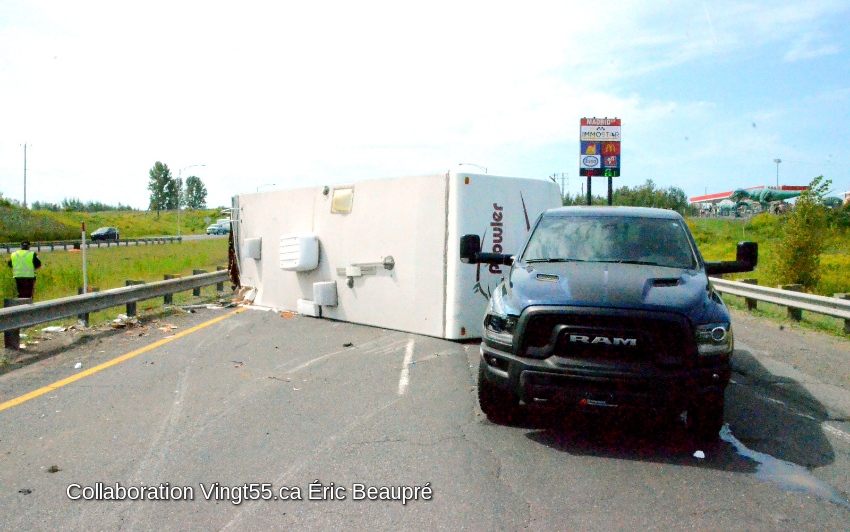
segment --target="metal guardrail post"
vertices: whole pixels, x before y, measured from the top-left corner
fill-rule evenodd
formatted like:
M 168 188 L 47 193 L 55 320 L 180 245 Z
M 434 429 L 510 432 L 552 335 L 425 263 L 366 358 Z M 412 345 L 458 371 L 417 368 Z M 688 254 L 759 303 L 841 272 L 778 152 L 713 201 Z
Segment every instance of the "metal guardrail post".
M 85 328 L 89 326 L 89 313 L 78 314 L 78 323 L 82 324 Z M 95 292 L 99 292 L 99 288 L 95 287 L 88 287 L 88 291 L 91 293 Z M 78 295 L 83 295 L 83 288 L 78 286 Z
M 169 305 L 173 304 L 173 294 L 168 294 L 164 295 L 164 304 Z M 177 279 L 182 277 L 179 275 L 165 274 L 164 276 L 164 280 Z
M 129 318 L 137 315 L 137 301 L 126 302 L 126 314 Z M 125 280 L 125 286 L 132 286 L 145 284 L 145 281 L 135 280 Z
M 224 291 L 224 282 L 221 282 L 216 284 L 216 289 L 219 293 Z M 215 271 L 222 271 L 227 270 L 227 267 L 222 266 L 218 266 Z
M 757 306 L 758 302 L 756 299 L 750 298 L 745 298 L 745 302 L 748 310 L 751 311 L 757 310 Z M 758 279 L 743 279 L 739 281 L 746 284 L 758 285 Z
M 833 297 L 844 300 L 850 300 L 850 293 L 835 293 Z M 844 318 L 844 334 L 850 334 L 850 319 Z
M 794 321 L 802 321 L 802 311 L 801 309 L 788 306 L 787 311 L 788 318 Z M 788 284 L 786 285 L 779 285 L 777 288 L 784 290 L 792 291 L 797 292 L 803 292 L 803 288 L 801 284 Z
M 17 350 L 20 349 L 20 329 L 13 329 L 4 332 L 4 347 L 8 349 L 13 349 Z M 32 298 L 4 298 L 4 307 L 8 307 L 28 304 L 32 304 Z
M 201 287 L 198 287 L 193 289 L 193 296 L 200 296 L 201 294 Z M 197 275 L 207 273 L 206 270 L 193 270 L 193 275 Z

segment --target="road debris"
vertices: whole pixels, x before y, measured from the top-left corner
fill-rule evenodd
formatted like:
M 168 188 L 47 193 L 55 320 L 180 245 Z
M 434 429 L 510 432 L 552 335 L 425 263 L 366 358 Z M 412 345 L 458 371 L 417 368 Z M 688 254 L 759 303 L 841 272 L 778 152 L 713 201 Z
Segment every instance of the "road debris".
M 49 473 L 55 473 L 61 471 L 61 470 L 58 466 L 54 465 L 53 465 L 49 467 L 45 470 Z
M 82 363 L 79 362 L 75 364 L 74 369 L 80 369 L 82 367 Z
M 177 326 L 170 324 L 165 324 L 158 328 L 161 332 L 169 333 L 173 331 L 171 330 L 178 328 Z
M 54 333 L 63 332 L 67 329 L 65 327 L 55 326 L 50 326 L 42 329 L 42 332 L 49 333 Z
M 280 313 L 280 315 L 281 317 L 286 318 L 291 318 L 295 316 L 295 313 L 287 311 Z
M 230 362 L 234 363 L 236 368 L 243 366 L 243 362 L 241 361 L 237 361 L 233 360 Z
M 354 344 L 350 342 L 343 344 L 343 347 L 353 347 Z
M 696 458 L 701 459 L 705 459 L 705 454 L 703 451 L 699 450 L 698 450 L 692 455 Z

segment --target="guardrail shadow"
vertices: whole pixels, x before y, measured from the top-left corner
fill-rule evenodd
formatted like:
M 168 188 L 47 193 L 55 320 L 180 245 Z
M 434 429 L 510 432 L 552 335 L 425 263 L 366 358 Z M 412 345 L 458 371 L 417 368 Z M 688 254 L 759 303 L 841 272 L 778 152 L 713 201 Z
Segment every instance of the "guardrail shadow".
M 832 464 L 837 457 L 820 424 L 828 419 L 828 409 L 816 399 L 799 383 L 789 378 L 774 376 L 746 351 L 735 351 L 736 367 L 746 367 L 746 374 L 735 372 L 726 393 L 725 426 L 719 441 L 707 443 L 694 439 L 680 420 L 624 412 L 620 414 L 594 414 L 571 411 L 544 411 L 527 409 L 521 421 L 511 425 L 531 430 L 525 434 L 528 439 L 558 451 L 574 455 L 653 462 L 744 473 L 757 473 L 770 477 L 770 469 L 783 468 L 786 476 L 810 476 L 792 488 L 812 493 L 812 486 L 819 482 L 811 476 L 809 470 Z M 697 451 L 703 451 L 705 458 L 694 457 Z M 825 491 L 833 488 L 823 485 Z

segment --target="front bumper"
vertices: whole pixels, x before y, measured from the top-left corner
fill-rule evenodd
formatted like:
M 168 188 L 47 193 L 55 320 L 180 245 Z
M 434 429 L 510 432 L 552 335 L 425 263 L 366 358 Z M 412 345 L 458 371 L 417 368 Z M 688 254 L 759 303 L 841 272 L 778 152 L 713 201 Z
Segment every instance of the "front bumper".
M 588 410 L 647 409 L 677 413 L 686 409 L 691 402 L 701 397 L 722 395 L 731 375 L 729 356 L 716 357 L 711 363 L 694 367 L 680 367 L 667 368 L 652 363 L 636 364 L 597 363 L 590 361 L 578 361 L 554 356 L 541 360 L 520 357 L 481 343 L 481 362 L 484 378 L 530 405 L 583 408 Z

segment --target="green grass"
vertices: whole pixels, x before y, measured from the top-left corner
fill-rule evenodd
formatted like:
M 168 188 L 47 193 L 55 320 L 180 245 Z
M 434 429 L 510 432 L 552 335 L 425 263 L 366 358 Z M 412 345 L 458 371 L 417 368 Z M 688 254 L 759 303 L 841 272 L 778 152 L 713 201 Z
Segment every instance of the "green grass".
M 762 214 L 747 221 L 734 219 L 730 220 L 691 218 L 687 220 L 690 228 L 704 258 L 709 261 L 734 260 L 737 242 L 744 240 L 753 241 L 759 243 L 759 265 L 754 272 L 725 276 L 730 279 L 753 278 L 757 279 L 760 285 L 775 286 L 784 282 L 771 276 L 769 267 L 773 257 L 775 246 L 781 237 L 784 220 L 781 216 Z M 813 293 L 828 296 L 841 292 L 850 292 L 850 235 L 846 229 L 834 228 L 828 230 L 825 250 L 821 257 L 821 278 Z
M 724 276 L 729 279 L 756 278 L 759 285 L 775 286 L 781 282 L 771 276 L 769 265 L 773 258 L 774 245 L 781 239 L 783 218 L 775 215 L 763 214 L 746 221 L 691 218 L 688 223 L 705 259 L 710 261 L 725 260 L 734 260 L 736 243 L 743 240 L 756 241 L 759 245 L 759 266 L 752 272 Z M 816 294 L 828 296 L 841 292 L 850 292 L 850 236 L 847 231 L 836 228 L 828 232 L 825 252 L 821 256 L 821 279 L 815 290 Z M 801 322 L 788 319 L 786 307 L 760 302 L 754 315 L 773 320 L 779 323 L 792 323 L 807 328 L 833 334 L 842 337 L 848 337 L 844 332 L 844 320 L 809 312 L 803 311 Z M 723 293 L 723 300 L 732 308 L 746 310 L 745 299 Z
M 212 239 L 208 240 L 185 241 L 180 244 L 159 244 L 87 249 L 88 285 L 103 290 L 124 286 L 126 280 L 161 281 L 165 274 L 191 275 L 193 269 L 204 269 L 210 271 L 227 264 L 227 239 Z M 55 251 L 38 254 L 44 266 L 37 272 L 35 300 L 41 301 L 76 295 L 78 288 L 82 286 L 82 253 Z M 4 298 L 16 297 L 15 283 L 11 275 L 11 268 L 6 267 L 0 268 L 0 283 Z M 3 263 L 8 262 L 9 256 L 4 254 Z
M 226 266 L 228 242 L 224 238 L 210 240 L 185 241 L 181 244 L 165 244 L 87 249 L 89 286 L 104 290 L 125 286 L 125 280 L 162 281 L 165 274 L 190 275 L 194 269 L 215 271 L 217 266 Z M 38 270 L 34 301 L 43 301 L 75 295 L 82 284 L 82 253 L 56 251 L 39 254 L 44 266 Z M 214 285 L 202 288 L 201 298 L 193 296 L 191 290 L 173 295 L 173 306 L 214 300 L 219 297 Z M 90 314 L 90 326 L 110 321 L 126 311 L 124 305 L 107 309 Z M 0 271 L 0 285 L 4 298 L 16 297 L 15 283 L 11 275 L 11 268 L 4 266 Z M 138 314 L 163 312 L 163 297 L 136 303 Z M 41 324 L 31 329 L 20 331 L 38 339 L 41 329 L 52 324 L 66 326 L 76 323 L 76 319 L 69 318 L 54 322 Z M 3 255 L 3 262 L 8 261 L 8 255 Z

